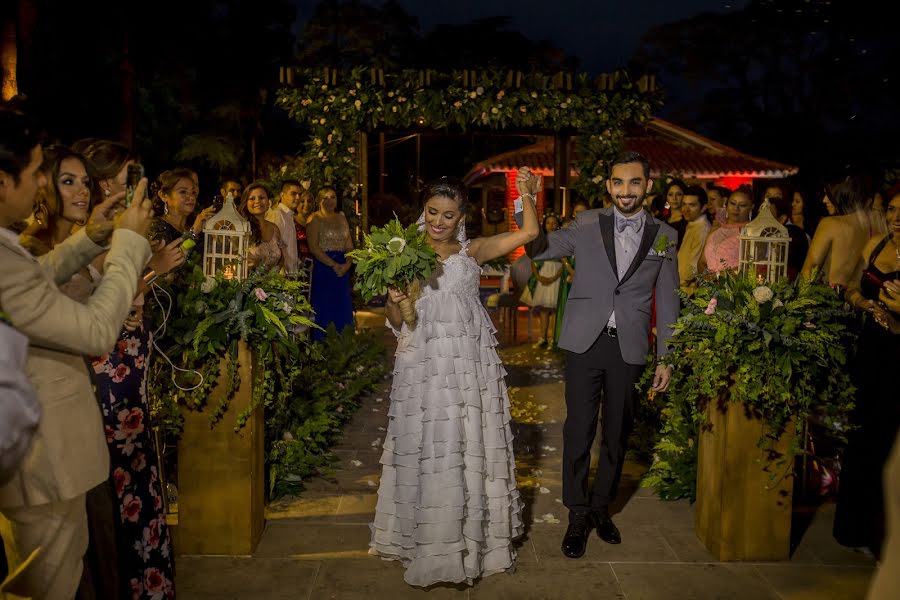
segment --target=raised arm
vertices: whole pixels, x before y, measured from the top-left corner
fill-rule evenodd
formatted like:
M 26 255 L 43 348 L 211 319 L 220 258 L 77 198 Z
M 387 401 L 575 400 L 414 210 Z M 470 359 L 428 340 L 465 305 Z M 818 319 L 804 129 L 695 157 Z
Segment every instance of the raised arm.
M 118 229 L 113 235 L 113 242 L 105 263 L 105 274 L 100 284 L 85 304 L 72 300 L 59 291 L 42 270 L 27 258 L 19 255 L 3 256 L 3 283 L 0 287 L 0 300 L 16 328 L 35 345 L 56 348 L 73 353 L 99 355 L 112 350 L 131 306 L 143 268 L 150 256 L 150 246 L 142 236 L 132 231 Z
M 509 253 L 521 246 L 530 242 L 536 238 L 540 230 L 534 200 L 541 187 L 541 178 L 524 167 L 519 169 L 517 177 L 517 189 L 523 197 L 523 223 L 520 229 L 478 239 L 472 241 L 469 247 L 469 254 L 480 264 Z

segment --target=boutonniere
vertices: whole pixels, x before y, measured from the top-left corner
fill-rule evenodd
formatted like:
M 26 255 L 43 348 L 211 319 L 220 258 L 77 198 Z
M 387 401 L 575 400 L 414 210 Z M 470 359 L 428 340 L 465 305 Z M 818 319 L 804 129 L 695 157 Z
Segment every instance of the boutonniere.
M 0 322 L 5 323 L 11 326 L 12 324 L 10 317 L 5 313 L 2 311 L 0 311 Z
M 675 243 L 671 242 L 666 234 L 661 234 L 657 239 L 653 247 L 650 251 L 649 255 L 653 256 L 668 257 L 669 251 L 674 247 Z

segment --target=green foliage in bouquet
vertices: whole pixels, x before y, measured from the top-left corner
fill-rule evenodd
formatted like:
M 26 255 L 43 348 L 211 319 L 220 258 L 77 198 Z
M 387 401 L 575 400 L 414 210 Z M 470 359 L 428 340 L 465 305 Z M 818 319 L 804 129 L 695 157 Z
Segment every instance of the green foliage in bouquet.
M 851 315 L 833 289 L 813 279 L 783 280 L 768 286 L 729 271 L 716 278 L 702 283 L 693 298 L 682 296 L 683 309 L 670 344 L 672 352 L 661 361 L 673 367 L 672 379 L 661 410 L 662 427 L 654 452 L 654 462 L 642 485 L 654 488 L 663 499 L 695 498 L 698 429 L 703 426 L 706 403 L 721 398 L 744 405 L 763 420 L 765 433 L 757 444 L 774 461 L 786 461 L 803 452 L 806 428 L 812 420 L 840 440 L 856 393 L 846 370 L 847 352 L 853 340 Z M 790 426 L 798 430 L 788 458 L 773 455 L 773 445 Z M 650 364 L 640 385 L 647 387 L 656 365 Z
M 415 280 L 428 278 L 437 266 L 437 256 L 434 250 L 427 242 L 427 233 L 418 231 L 416 223 L 404 228 L 396 217 L 383 228 L 373 226 L 364 240 L 363 247 L 346 254 L 356 263 L 356 277 L 355 288 L 359 290 L 367 302 L 376 296 L 387 294 L 388 288 L 393 287 L 404 290 Z

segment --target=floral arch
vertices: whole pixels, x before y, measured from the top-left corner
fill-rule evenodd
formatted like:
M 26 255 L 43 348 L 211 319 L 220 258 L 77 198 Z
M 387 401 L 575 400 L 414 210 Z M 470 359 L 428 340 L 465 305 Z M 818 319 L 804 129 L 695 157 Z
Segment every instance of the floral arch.
M 632 81 L 624 70 L 590 79 L 588 75 L 524 73 L 509 71 L 455 71 L 450 73 L 427 70 L 407 70 L 392 72 L 362 67 L 344 71 L 327 68 L 314 70 L 282 69 L 281 78 L 285 86 L 278 93 L 277 102 L 293 119 L 308 127 L 311 134 L 300 162 L 273 175 L 272 179 L 295 178 L 316 189 L 329 184 L 339 189 L 344 197 L 355 199 L 364 231 L 367 227 L 366 206 L 368 195 L 366 187 L 366 134 L 382 127 L 403 129 L 466 130 L 472 128 L 525 131 L 562 136 L 578 134 L 578 159 L 573 166 L 579 176 L 574 188 L 588 198 L 599 196 L 608 161 L 619 151 L 626 128 L 647 122 L 661 102 L 652 76 Z

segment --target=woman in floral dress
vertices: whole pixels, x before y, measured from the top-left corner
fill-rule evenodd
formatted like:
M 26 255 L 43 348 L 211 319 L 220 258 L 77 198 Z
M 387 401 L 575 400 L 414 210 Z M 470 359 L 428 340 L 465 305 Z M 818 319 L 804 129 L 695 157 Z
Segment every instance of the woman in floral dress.
M 146 364 L 150 350 L 150 335 L 143 322 L 141 305 L 136 305 L 126 321 L 120 341 L 110 353 L 92 359 L 96 387 L 109 447 L 111 480 L 115 490 L 119 519 L 115 533 L 120 587 L 119 597 L 156 600 L 174 598 L 174 558 L 166 525 L 156 458 L 148 424 L 149 410 L 146 391 Z M 43 228 L 31 241 L 32 250 L 40 252 L 38 243 L 43 241 L 45 251 L 64 240 L 87 218 L 98 183 L 113 196 L 125 192 L 109 181 L 98 182 L 90 176 L 94 171 L 85 157 L 64 147 L 47 148 L 43 168 L 49 184 L 42 192 Z M 77 274 L 59 288 L 74 300 L 87 301 L 102 277 L 102 261 Z M 151 267 L 164 274 L 184 260 L 170 249 L 161 249 L 151 260 Z M 98 592 L 104 585 L 104 581 L 92 582 Z

